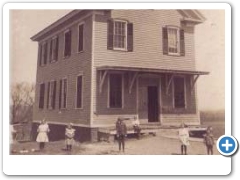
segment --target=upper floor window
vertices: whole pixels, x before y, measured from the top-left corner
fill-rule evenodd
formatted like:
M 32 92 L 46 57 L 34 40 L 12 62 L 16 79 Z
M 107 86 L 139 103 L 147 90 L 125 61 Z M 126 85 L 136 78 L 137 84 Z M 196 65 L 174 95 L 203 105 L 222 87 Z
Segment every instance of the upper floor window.
M 185 108 L 186 105 L 185 100 L 185 78 L 183 77 L 174 77 L 174 84 L 173 82 L 174 88 L 174 108 Z
M 55 109 L 56 92 L 56 81 L 50 81 L 52 82 L 48 82 L 48 91 L 47 104 L 47 108 L 50 109 Z
M 39 100 L 39 109 L 43 109 L 44 107 L 44 102 L 45 88 L 45 84 L 43 83 L 41 84 L 40 85 Z
M 181 29 L 177 27 L 173 26 L 166 26 L 168 27 L 163 27 L 162 31 L 163 45 L 163 54 L 175 55 L 179 55 L 184 56 L 185 54 L 185 49 L 184 34 L 184 30 Z
M 84 24 L 82 24 L 78 26 L 78 52 L 82 52 L 83 50 L 84 35 Z
M 133 24 L 126 21 L 118 20 L 109 20 L 108 25 L 108 33 L 107 48 L 109 49 L 118 50 L 122 50 L 133 51 Z
M 50 46 L 50 62 L 54 62 L 58 60 L 58 37 L 54 37 L 56 38 L 51 39 Z
M 45 42 L 43 43 L 39 46 L 39 65 L 42 66 L 46 65 L 47 63 L 47 56 L 48 50 L 47 43 Z
M 64 37 L 64 57 L 69 57 L 71 54 L 71 30 L 69 30 L 65 32 Z

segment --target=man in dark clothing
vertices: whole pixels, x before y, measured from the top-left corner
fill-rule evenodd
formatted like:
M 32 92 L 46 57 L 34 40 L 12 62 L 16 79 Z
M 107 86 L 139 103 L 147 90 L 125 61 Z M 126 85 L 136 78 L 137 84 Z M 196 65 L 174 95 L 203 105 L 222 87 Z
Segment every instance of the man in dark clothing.
M 127 128 L 125 123 L 124 123 L 122 118 L 118 118 L 118 119 L 116 123 L 116 131 L 119 147 L 119 151 L 121 151 L 121 147 L 122 145 L 122 149 L 124 153 L 125 145 L 125 137 L 127 134 Z

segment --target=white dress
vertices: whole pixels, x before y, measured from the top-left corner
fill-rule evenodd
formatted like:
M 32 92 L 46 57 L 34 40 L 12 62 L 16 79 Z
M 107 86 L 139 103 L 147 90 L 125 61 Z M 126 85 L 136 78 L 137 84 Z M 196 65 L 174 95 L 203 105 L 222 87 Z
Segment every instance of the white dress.
M 187 128 L 182 128 L 180 129 L 179 130 L 179 138 L 183 145 L 187 145 L 188 147 L 189 143 L 189 132 Z
M 40 124 L 37 131 L 38 131 L 38 135 L 36 141 L 39 142 L 49 142 L 48 135 L 46 134 L 50 131 L 49 128 L 48 124 L 44 123 L 46 124 Z

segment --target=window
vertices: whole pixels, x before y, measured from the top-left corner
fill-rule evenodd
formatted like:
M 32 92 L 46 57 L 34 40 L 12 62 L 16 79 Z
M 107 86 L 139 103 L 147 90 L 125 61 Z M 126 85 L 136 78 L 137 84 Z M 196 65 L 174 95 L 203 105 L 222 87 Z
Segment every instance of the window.
M 67 79 L 64 79 L 60 80 L 59 95 L 59 109 L 64 108 L 66 108 L 67 104 Z
M 45 89 L 45 85 L 43 82 L 41 85 L 40 83 L 40 87 L 39 100 L 39 109 L 43 109 L 44 107 L 44 99 Z
M 114 24 L 114 48 L 116 48 L 125 49 L 126 45 L 126 22 L 115 21 Z
M 49 109 L 55 109 L 56 92 L 56 81 L 50 81 L 52 82 L 48 82 L 48 92 L 47 107 Z
M 50 45 L 50 62 L 54 62 L 58 60 L 58 37 L 56 37 L 52 39 Z
M 109 79 L 109 107 L 112 108 L 122 108 L 122 74 L 110 74 Z
M 178 53 L 179 51 L 179 47 L 178 30 L 174 28 L 168 28 L 168 52 L 171 53 Z
M 65 31 L 64 40 L 65 40 L 64 43 L 65 41 L 64 48 L 64 57 L 69 57 L 71 54 L 71 32 L 69 29 L 66 33 Z
M 47 43 L 45 42 L 41 45 L 40 46 L 40 56 L 39 65 L 42 66 L 46 65 L 47 63 L 47 51 L 48 47 L 47 49 Z
M 127 23 L 127 21 L 115 20 L 116 21 L 110 20 L 108 23 L 108 35 L 107 48 L 113 50 L 122 50 L 133 51 L 133 24 L 131 23 Z
M 82 76 L 78 76 L 77 79 L 77 103 L 76 101 L 77 105 L 76 103 L 77 108 L 82 108 Z
M 169 27 L 164 27 L 162 31 L 163 35 L 163 54 L 175 55 L 179 55 L 184 56 L 185 54 L 185 48 L 184 35 L 184 31 L 181 29 L 177 27 L 171 26 L 167 26 Z
M 84 33 L 84 26 L 82 23 L 80 26 L 79 24 L 78 30 L 78 34 L 79 32 L 78 37 L 78 52 L 79 52 L 83 51 L 83 47 Z
M 182 77 L 174 77 L 174 107 L 177 108 L 185 108 L 185 79 Z

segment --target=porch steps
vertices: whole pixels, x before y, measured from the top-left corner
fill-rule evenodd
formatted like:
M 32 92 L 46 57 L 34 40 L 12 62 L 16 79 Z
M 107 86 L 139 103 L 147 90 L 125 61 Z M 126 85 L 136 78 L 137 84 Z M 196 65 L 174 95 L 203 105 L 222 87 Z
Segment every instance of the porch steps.
M 173 130 L 176 132 L 179 127 L 180 126 L 164 126 L 159 123 L 149 123 L 145 124 L 142 124 L 140 125 L 141 129 L 141 134 L 145 134 L 150 133 L 148 134 L 156 135 L 158 131 L 165 131 L 165 132 Z M 106 141 L 110 142 L 114 140 L 116 134 L 116 130 L 115 127 L 109 127 L 107 128 L 102 128 L 98 129 L 98 140 L 101 141 Z M 193 137 L 202 138 L 203 136 L 206 132 L 206 127 L 200 126 L 189 126 L 189 133 L 190 137 Z M 132 126 L 127 126 L 127 133 L 128 135 L 135 134 L 135 133 Z
M 109 142 L 114 140 L 116 134 L 116 130 L 115 127 L 107 127 L 105 128 L 99 128 L 98 131 L 98 140 L 101 141 L 107 141 Z M 142 124 L 140 125 L 141 129 L 141 134 L 145 134 L 148 133 L 154 135 L 156 135 L 157 132 L 161 127 L 160 123 L 150 123 L 146 124 Z M 127 126 L 127 133 L 128 135 L 135 134 L 135 133 L 132 126 L 128 125 Z

